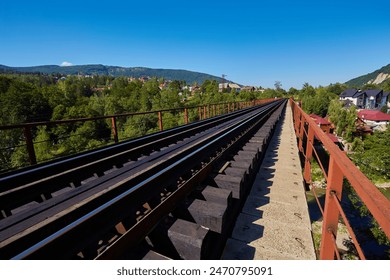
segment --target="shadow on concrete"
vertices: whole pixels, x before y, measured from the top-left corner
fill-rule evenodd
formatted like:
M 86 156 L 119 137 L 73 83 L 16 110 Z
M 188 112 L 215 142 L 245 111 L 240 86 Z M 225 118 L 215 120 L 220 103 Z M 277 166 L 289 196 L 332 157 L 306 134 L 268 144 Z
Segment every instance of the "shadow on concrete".
M 224 253 L 222 257 L 223 260 L 252 260 L 255 258 L 255 254 L 256 250 L 255 248 L 241 241 L 234 239 L 230 238 L 226 243 L 225 249 Z
M 258 208 L 270 203 L 270 199 L 267 195 L 271 192 L 271 188 L 273 184 L 272 180 L 275 175 L 276 169 L 274 168 L 275 164 L 278 160 L 279 147 L 281 143 L 281 129 L 284 122 L 284 113 L 276 126 L 273 135 L 270 137 L 268 145 L 261 162 L 257 171 L 257 176 L 251 188 L 250 193 L 243 205 L 243 211 L 238 217 L 234 229 L 232 233 L 232 237 L 228 239 L 223 255 L 223 259 L 230 260 L 251 260 L 255 259 L 256 249 L 248 244 L 263 237 L 265 228 L 261 225 L 255 223 L 263 217 L 264 212 Z

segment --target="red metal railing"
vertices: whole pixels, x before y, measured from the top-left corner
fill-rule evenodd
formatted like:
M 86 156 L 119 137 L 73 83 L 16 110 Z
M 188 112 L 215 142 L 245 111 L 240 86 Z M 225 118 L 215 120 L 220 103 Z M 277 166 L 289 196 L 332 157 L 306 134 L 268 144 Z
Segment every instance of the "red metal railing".
M 343 151 L 336 145 L 332 141 L 316 124 L 313 119 L 302 110 L 291 98 L 290 103 L 292 107 L 295 131 L 298 139 L 298 147 L 304 158 L 304 179 L 307 184 L 312 184 L 311 171 L 311 160 L 314 154 L 319 157 L 314 146 L 314 140 L 320 141 L 329 155 L 329 165 L 326 173 L 325 166 L 319 163 L 327 183 L 324 208 L 320 204 L 316 195 L 317 202 L 323 215 L 323 220 L 320 250 L 320 259 L 331 259 L 340 258 L 336 243 L 337 233 L 340 215 L 347 228 L 357 250 L 360 259 L 365 259 L 363 251 L 358 241 L 341 203 L 343 188 L 343 179 L 348 180 L 350 184 L 379 225 L 388 238 L 390 238 L 390 202 L 377 188 L 351 161 Z M 313 185 L 312 189 L 315 194 L 315 188 Z
M 157 115 L 158 119 L 158 128 L 160 131 L 164 130 L 164 125 L 163 112 L 182 112 L 184 116 L 184 123 L 187 124 L 190 122 L 189 117 L 189 110 L 195 110 L 198 112 L 197 119 L 190 121 L 200 120 L 208 118 L 241 109 L 269 102 L 275 99 L 262 99 L 264 100 L 259 100 L 236 102 L 229 102 L 212 104 L 189 107 L 182 108 L 168 109 L 155 111 L 119 114 L 114 115 L 94 117 L 73 119 L 66 120 L 26 123 L 10 125 L 0 126 L 0 130 L 22 129 L 30 165 L 37 164 L 37 160 L 34 147 L 34 138 L 32 132 L 35 129 L 42 126 L 48 126 L 53 127 L 58 125 L 67 124 L 81 123 L 89 121 L 104 120 L 111 120 L 111 135 L 114 142 L 117 143 L 120 141 L 118 134 L 117 118 L 124 118 L 142 115 Z

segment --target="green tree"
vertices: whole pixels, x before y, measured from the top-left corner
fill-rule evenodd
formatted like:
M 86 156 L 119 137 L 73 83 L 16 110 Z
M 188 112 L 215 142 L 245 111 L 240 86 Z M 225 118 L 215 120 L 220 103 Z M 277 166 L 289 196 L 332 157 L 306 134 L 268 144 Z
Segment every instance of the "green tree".
M 305 89 L 302 89 L 303 93 L 302 98 L 302 104 L 304 111 L 308 113 L 308 114 L 313 113 L 325 117 L 328 113 L 328 108 L 330 104 L 331 100 L 336 99 L 338 96 L 330 92 L 327 88 L 321 87 L 315 89 L 309 85 L 304 85 Z
M 381 87 L 384 91 L 385 92 L 390 92 L 390 79 L 388 79 L 384 81 L 381 85 Z
M 276 90 L 278 91 L 282 90 L 282 85 L 281 81 L 275 81 L 274 85 Z
M 55 152 L 53 151 L 53 147 L 51 143 L 51 138 L 49 133 L 48 132 L 46 127 L 42 126 L 38 128 L 37 135 L 34 141 L 35 145 L 34 146 L 37 162 L 40 162 L 48 160 L 53 159 Z
M 1 124 L 10 124 L 26 122 L 41 121 L 50 119 L 51 113 L 51 109 L 47 101 L 37 88 L 30 84 L 14 80 L 13 80 L 6 91 L 0 95 L 1 113 L 2 113 Z
M 256 93 L 254 92 L 242 90 L 238 95 L 238 99 L 242 101 L 248 101 L 255 100 L 256 98 Z
M 217 93 L 219 90 L 217 81 L 213 80 L 212 81 L 208 80 L 205 80 L 201 86 L 201 92 L 206 94 Z
M 294 97 L 294 98 L 298 98 L 299 94 L 299 90 L 298 90 L 293 87 L 292 87 L 288 90 L 287 94 Z
M 180 96 L 179 96 L 178 92 L 173 92 L 168 89 L 165 89 L 161 90 L 160 95 L 155 96 L 154 101 L 153 99 L 154 110 L 165 109 L 178 108 L 182 107 L 181 100 Z
M 356 150 L 352 157 L 354 161 L 361 169 L 363 173 L 367 175 L 371 180 L 380 182 L 385 181 L 390 179 L 390 147 L 388 144 L 390 140 L 390 133 L 389 128 L 383 132 L 377 131 L 372 135 L 366 136 L 360 148 Z
M 380 85 L 370 83 L 366 83 L 368 84 L 364 84 L 362 87 L 362 90 L 377 89 L 381 88 L 378 86 Z
M 334 84 L 330 84 L 327 88 L 328 91 L 335 94 L 339 96 L 342 92 L 348 88 L 348 86 L 344 84 L 338 83 Z

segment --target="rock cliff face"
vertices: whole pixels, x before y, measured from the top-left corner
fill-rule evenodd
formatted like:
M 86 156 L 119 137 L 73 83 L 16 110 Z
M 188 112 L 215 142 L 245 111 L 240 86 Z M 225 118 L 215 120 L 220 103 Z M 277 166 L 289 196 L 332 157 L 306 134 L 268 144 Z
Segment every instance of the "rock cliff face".
M 365 75 L 360 76 L 356 78 L 350 80 L 344 83 L 352 87 L 360 87 L 366 84 L 380 84 L 384 82 L 385 81 L 390 79 L 390 64 L 386 65 L 381 68 Z
M 377 77 L 374 79 L 367 82 L 370 84 L 379 84 L 390 78 L 390 74 L 386 73 L 379 73 Z

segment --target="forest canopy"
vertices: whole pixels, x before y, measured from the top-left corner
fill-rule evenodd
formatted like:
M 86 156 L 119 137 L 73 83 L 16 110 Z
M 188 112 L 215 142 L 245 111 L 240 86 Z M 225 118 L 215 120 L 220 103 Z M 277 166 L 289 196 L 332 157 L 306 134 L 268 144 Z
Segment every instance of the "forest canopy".
M 126 77 L 98 76 L 80 76 L 74 75 L 62 76 L 39 74 L 0 74 L 0 103 L 1 117 L 0 126 L 32 122 L 66 120 L 71 119 L 113 115 L 117 114 L 143 112 L 225 102 L 244 101 L 274 97 L 282 97 L 283 93 L 277 90 L 229 92 L 220 92 L 217 80 L 206 80 L 200 85 L 187 85 L 185 81 L 167 81 L 162 78 L 137 79 Z M 111 124 L 109 120 L 99 120 L 69 125 L 60 125 L 48 127 L 44 126 L 32 131 L 35 151 L 38 162 L 95 148 L 112 143 Z M 15 130 L 0 130 L 0 169 L 4 170 L 16 168 L 28 165 L 28 160 L 23 133 L 19 128 Z M 130 118 L 118 118 L 117 122 L 120 136 L 122 140 L 147 134 L 158 130 L 158 120 L 156 114 L 134 116 Z M 164 112 L 164 129 L 184 124 L 182 113 L 178 112 Z M 196 120 L 198 114 L 192 113 L 191 120 Z
M 306 83 L 299 89 L 291 88 L 287 91 L 283 89 L 280 81 L 275 82 L 275 89 L 254 88 L 238 91 L 225 88 L 221 92 L 218 80 L 206 80 L 201 84 L 196 83 L 189 85 L 184 81 L 176 80 L 168 81 L 163 78 L 146 78 L 115 77 L 107 75 L 82 76 L 78 75 L 34 74 L 0 74 L 0 109 L 1 113 L 0 126 L 30 122 L 62 120 L 161 110 L 227 102 L 244 101 L 280 97 L 301 100 L 303 109 L 309 114 L 313 113 L 324 117 L 330 114 L 329 119 L 336 124 L 337 134 L 346 138 L 356 149 L 355 161 L 366 164 L 369 157 L 366 153 L 375 152 L 378 156 L 372 158 L 373 162 L 386 154 L 381 147 L 374 148 L 376 142 L 368 138 L 367 145 L 363 145 L 364 138 L 354 139 L 353 133 L 356 110 L 352 109 L 345 111 L 338 101 L 338 95 L 349 87 L 344 84 L 334 84 L 324 87 L 314 87 Z M 52 126 L 42 126 L 32 131 L 37 163 L 114 143 L 110 120 L 102 120 Z M 15 169 L 29 164 L 23 132 L 20 128 L 11 130 L 0 130 L 0 170 Z M 149 114 L 117 119 L 118 131 L 121 141 L 158 131 L 158 118 L 156 114 Z M 183 111 L 163 112 L 164 129 L 184 124 Z M 383 170 L 384 176 L 388 177 L 388 171 L 385 165 L 375 162 L 376 173 Z M 197 112 L 189 111 L 189 121 L 195 121 L 199 118 Z M 390 83 L 384 83 L 385 90 L 390 87 Z M 373 84 L 366 87 L 372 88 Z

